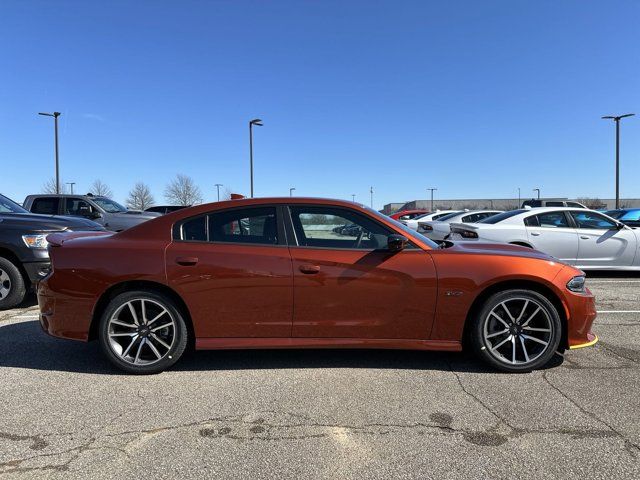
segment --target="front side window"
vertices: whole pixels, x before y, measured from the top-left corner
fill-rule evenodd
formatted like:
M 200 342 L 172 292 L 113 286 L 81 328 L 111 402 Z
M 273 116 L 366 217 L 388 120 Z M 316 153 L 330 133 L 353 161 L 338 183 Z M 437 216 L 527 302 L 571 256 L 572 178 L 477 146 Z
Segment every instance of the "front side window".
M 578 229 L 612 229 L 616 227 L 616 224 L 611 220 L 595 212 L 586 211 L 584 212 L 571 211 L 570 214 L 576 223 Z
M 558 212 L 550 212 L 532 216 L 525 219 L 525 225 L 532 227 L 555 228 L 571 228 L 563 211 Z
M 40 214 L 53 215 L 58 215 L 59 197 L 44 197 L 35 199 L 32 205 L 31 209 L 32 213 Z
M 87 202 L 79 198 L 67 198 L 65 204 L 65 215 L 82 216 L 89 216 L 93 211 L 93 207 Z
M 357 213 L 346 209 L 334 207 L 292 206 L 290 210 L 298 245 L 301 246 L 323 248 L 362 249 L 373 250 L 386 248 L 388 236 L 393 233 L 381 225 Z

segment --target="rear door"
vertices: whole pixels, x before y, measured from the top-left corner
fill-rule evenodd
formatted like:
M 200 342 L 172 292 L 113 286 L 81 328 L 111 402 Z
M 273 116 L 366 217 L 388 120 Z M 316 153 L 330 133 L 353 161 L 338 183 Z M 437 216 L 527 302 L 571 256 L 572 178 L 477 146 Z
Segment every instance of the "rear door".
M 575 228 L 571 224 L 568 216 L 563 210 L 544 212 L 524 218 L 529 243 L 536 249 L 553 256 L 561 260 L 571 264 L 575 264 L 577 259 L 578 251 L 578 235 Z
M 579 238 L 578 265 L 588 267 L 633 266 L 637 248 L 637 240 L 634 231 L 628 227 L 618 228 L 616 222 L 594 211 L 586 210 L 582 211 L 573 211 L 569 212 L 575 224 Z
M 254 206 L 218 211 L 184 220 L 174 227 L 173 241 L 166 250 L 166 268 L 169 285 L 184 299 L 192 315 L 196 336 L 200 338 L 223 337 L 290 337 L 293 311 L 293 284 L 291 260 L 284 236 L 284 231 L 278 206 Z
M 435 310 L 436 292 L 436 272 L 431 256 L 421 249 L 411 246 L 399 252 L 392 253 L 387 250 L 387 236 L 395 232 L 361 213 L 344 207 L 291 205 L 288 238 L 292 239 L 290 249 L 293 265 L 294 287 L 294 304 L 293 337 L 314 338 L 425 339 L 429 336 Z M 334 230 L 338 225 L 351 224 L 357 226 L 348 231 Z
M 30 210 L 31 212 L 36 214 L 53 215 L 59 215 L 59 209 L 60 197 L 38 197 L 33 200 Z

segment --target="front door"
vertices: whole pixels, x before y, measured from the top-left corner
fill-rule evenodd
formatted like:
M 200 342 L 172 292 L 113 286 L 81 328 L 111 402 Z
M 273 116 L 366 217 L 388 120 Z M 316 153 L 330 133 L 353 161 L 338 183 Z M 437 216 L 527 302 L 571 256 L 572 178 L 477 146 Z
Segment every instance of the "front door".
M 174 240 L 166 250 L 166 268 L 169 284 L 185 301 L 189 306 L 197 338 L 216 337 L 289 337 L 291 333 L 293 306 L 293 286 L 291 259 L 284 238 L 284 231 L 274 207 L 246 207 L 221 211 L 188 219 L 173 229 Z
M 428 339 L 435 310 L 436 288 L 436 272 L 431 256 L 417 247 L 410 246 L 402 251 L 393 253 L 386 249 L 388 235 L 395 232 L 356 211 L 341 207 L 319 206 L 291 206 L 290 210 L 293 244 L 290 249 L 293 264 L 294 286 L 294 304 L 293 337 L 387 339 Z
M 578 249 L 578 236 L 576 230 L 572 226 L 565 212 L 561 211 L 546 212 L 524 218 L 528 238 L 531 245 L 536 249 L 553 256 L 561 260 L 570 264 L 576 264 Z
M 577 264 L 586 267 L 610 267 L 629 266 L 633 265 L 637 247 L 636 235 L 632 229 L 627 227 L 618 228 L 616 222 L 596 212 L 586 210 L 582 211 L 571 211 L 570 213 L 576 225 L 579 241 L 578 259 Z

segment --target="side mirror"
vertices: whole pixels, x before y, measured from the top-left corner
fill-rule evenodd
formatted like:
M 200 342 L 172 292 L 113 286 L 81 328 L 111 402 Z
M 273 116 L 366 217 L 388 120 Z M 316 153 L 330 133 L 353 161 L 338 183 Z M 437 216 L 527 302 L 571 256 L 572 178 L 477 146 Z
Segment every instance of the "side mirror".
M 93 220 L 97 219 L 102 218 L 102 214 L 99 212 L 91 212 L 88 216 L 89 218 Z
M 624 228 L 625 225 L 623 223 L 619 222 L 617 223 L 616 224 L 615 230 L 616 228 L 616 230 L 620 230 Z
M 401 235 L 394 234 L 387 237 L 387 247 L 389 251 L 393 252 L 397 252 L 403 250 L 406 246 L 408 242 L 407 238 Z

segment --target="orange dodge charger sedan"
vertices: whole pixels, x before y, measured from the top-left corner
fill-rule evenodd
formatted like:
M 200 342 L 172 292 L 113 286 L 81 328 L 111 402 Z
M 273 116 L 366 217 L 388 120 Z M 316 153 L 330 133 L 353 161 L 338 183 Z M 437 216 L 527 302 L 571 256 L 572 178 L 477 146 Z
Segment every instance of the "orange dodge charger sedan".
M 544 366 L 556 352 L 591 345 L 598 339 L 590 330 L 596 315 L 594 297 L 585 286 L 585 273 L 537 251 L 513 245 L 448 242 L 440 246 L 403 225 L 367 207 L 340 200 L 301 198 L 265 198 L 224 201 L 187 208 L 152 220 L 119 233 L 99 232 L 55 233 L 47 237 L 53 270 L 38 286 L 41 325 L 52 336 L 85 341 L 97 339 L 105 355 L 120 369 L 139 374 L 162 372 L 179 360 L 188 345 L 200 349 L 304 348 L 377 348 L 460 351 L 466 344 L 493 367 L 510 372 L 528 371 Z

